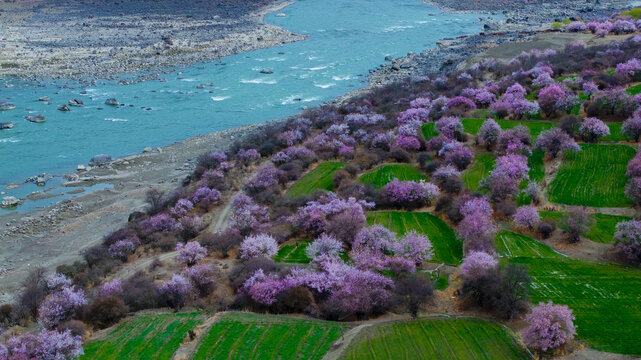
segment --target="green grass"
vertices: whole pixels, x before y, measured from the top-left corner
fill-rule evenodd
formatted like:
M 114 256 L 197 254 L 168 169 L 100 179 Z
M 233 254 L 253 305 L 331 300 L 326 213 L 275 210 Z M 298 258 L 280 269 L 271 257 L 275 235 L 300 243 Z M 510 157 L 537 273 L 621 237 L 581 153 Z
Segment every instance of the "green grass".
M 485 359 L 529 359 L 525 352 L 503 326 L 485 320 L 469 318 L 445 318 L 441 319 L 424 319 L 364 328 L 351 343 L 341 359 L 352 360 L 365 359 L 369 360 L 416 359 L 472 359 L 476 360 Z
M 435 123 L 431 122 L 432 123 L 428 123 L 424 124 L 421 128 L 421 131 L 426 141 L 438 135 L 438 133 L 435 129 Z
M 473 191 L 477 190 L 482 179 L 489 175 L 490 171 L 492 170 L 495 163 L 495 156 L 491 153 L 480 153 L 475 156 L 474 161 L 471 167 L 464 171 L 462 175 L 462 179 L 467 188 Z
M 551 202 L 564 204 L 600 207 L 624 207 L 630 204 L 624 193 L 624 189 L 627 181 L 625 174 L 627 165 L 635 154 L 636 150 L 629 146 L 617 145 L 581 144 L 582 150 L 577 152 L 564 152 L 563 161 L 554 181 L 548 187 L 548 197 Z
M 626 92 L 631 95 L 633 96 L 638 94 L 641 93 L 641 84 L 636 84 L 638 85 L 634 85 L 626 89 Z
M 317 190 L 324 190 L 331 191 L 333 188 L 333 175 L 337 170 L 342 169 L 345 165 L 345 163 L 339 162 L 325 162 L 320 164 L 312 171 L 308 173 L 295 183 L 288 192 L 288 197 L 294 197 L 313 194 Z
M 496 120 L 500 127 L 504 130 L 513 128 L 519 125 L 526 126 L 530 131 L 530 133 L 534 139 L 543 131 L 555 127 L 555 123 L 548 121 L 540 121 L 536 120 L 524 121 L 517 121 L 500 119 Z M 486 119 L 475 119 L 468 118 L 460 120 L 463 124 L 465 133 L 476 135 L 478 132 L 481 126 Z
M 462 243 L 457 239 L 453 230 L 443 221 L 432 214 L 419 212 L 382 211 L 368 212 L 367 219 L 369 225 L 376 224 L 382 225 L 401 236 L 412 229 L 429 237 L 434 250 L 434 256 L 431 262 L 442 262 L 454 265 L 458 265 L 462 258 Z
M 550 301 L 556 304 L 568 305 L 576 317 L 575 323 L 579 338 L 587 341 L 589 346 L 597 350 L 641 356 L 641 343 L 639 339 L 641 331 L 641 271 L 637 268 L 566 258 L 559 259 L 525 258 L 513 258 L 510 262 L 525 265 L 532 280 L 530 295 L 533 304 Z
M 530 237 L 520 234 L 508 231 L 498 233 L 495 239 L 495 243 L 497 254 L 500 258 L 526 257 L 541 258 L 559 258 L 564 256 L 548 246 Z
M 193 329 L 202 322 L 200 313 L 185 313 L 150 315 L 137 316 L 120 324 L 117 328 L 108 333 L 104 339 L 89 341 L 84 348 L 85 353 L 80 359 L 118 360 L 131 359 L 171 359 L 174 353 L 182 342 L 189 330 Z
M 527 185 L 530 181 L 535 181 L 540 184 L 545 176 L 544 163 L 544 157 L 545 153 L 540 150 L 533 150 L 531 155 L 528 158 L 528 166 L 530 169 L 528 173 L 529 179 L 527 180 L 523 180 L 518 188 L 521 190 L 525 189 Z M 531 203 L 530 197 L 522 193 L 519 192 L 518 205 L 526 205 Z
M 274 262 L 297 263 L 303 264 L 311 262 L 311 260 L 306 254 L 306 249 L 310 242 L 308 241 L 300 241 L 297 246 L 295 243 L 291 244 L 286 244 L 281 246 L 278 252 L 273 258 Z
M 341 334 L 341 328 L 345 327 L 339 323 L 314 320 L 307 320 L 297 319 L 280 316 L 245 313 L 235 313 L 226 315 L 214 324 L 200 342 L 192 359 L 196 360 L 211 359 L 321 359 L 330 346 Z
M 362 175 L 359 180 L 362 183 L 368 183 L 373 184 L 376 188 L 381 188 L 396 178 L 401 181 L 415 181 L 426 180 L 425 175 L 409 164 L 389 164 L 379 166 L 373 170 Z
M 621 130 L 622 122 L 608 122 L 606 123 L 610 130 L 610 135 L 600 138 L 600 140 L 607 141 L 611 141 L 615 142 L 622 141 L 626 140 L 626 137 L 623 135 Z
M 628 216 L 611 215 L 596 213 L 595 215 L 595 221 L 589 230 L 585 237 L 593 241 L 601 243 L 612 243 L 614 240 L 613 235 L 615 231 L 616 224 L 622 221 L 632 220 Z M 551 219 L 558 222 L 563 216 L 563 212 L 539 211 L 540 215 L 542 219 Z
M 633 8 L 630 10 L 621 12 L 621 15 L 627 15 L 631 16 L 635 19 L 638 20 L 641 16 L 641 8 Z

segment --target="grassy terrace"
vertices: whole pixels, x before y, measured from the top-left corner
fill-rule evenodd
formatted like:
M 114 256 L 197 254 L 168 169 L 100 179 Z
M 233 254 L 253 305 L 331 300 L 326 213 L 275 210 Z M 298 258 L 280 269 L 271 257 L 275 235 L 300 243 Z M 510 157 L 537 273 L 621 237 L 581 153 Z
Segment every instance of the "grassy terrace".
M 590 346 L 598 350 L 641 356 L 641 343 L 639 339 L 641 328 L 641 270 L 617 265 L 565 258 L 536 258 L 516 257 L 509 262 L 525 265 L 532 280 L 530 296 L 533 303 L 552 301 L 557 304 L 564 304 L 573 309 L 579 338 L 587 341 Z
M 203 321 L 200 313 L 177 313 L 173 314 L 145 315 L 137 316 L 124 322 L 106 335 L 104 339 L 94 340 L 87 343 L 84 348 L 85 353 L 80 359 L 104 360 L 111 359 L 115 360 L 136 359 L 170 359 L 184 339 L 188 331 L 194 328 Z
M 376 188 L 381 188 L 396 178 L 402 181 L 414 181 L 427 180 L 424 174 L 409 164 L 389 164 L 387 165 L 382 165 L 377 167 L 373 170 L 362 175 L 359 180 L 362 183 L 368 183 L 373 184 Z
M 428 319 L 368 327 L 362 330 L 352 342 L 342 358 L 348 360 L 371 359 L 498 359 L 528 359 L 529 357 L 504 328 L 498 324 L 478 319 L 451 319 Z
M 296 243 L 290 243 L 282 245 L 279 250 L 277 254 L 273 259 L 276 262 L 294 263 L 298 263 L 303 264 L 308 263 L 312 260 L 306 256 L 306 249 L 310 242 L 308 241 L 301 241 Z
M 333 174 L 338 170 L 344 167 L 346 163 L 338 162 L 325 162 L 320 164 L 312 171 L 303 176 L 299 181 L 294 184 L 287 194 L 290 197 L 294 197 L 313 194 L 312 193 L 317 190 L 324 190 L 331 191 L 333 188 Z
M 462 179 L 467 188 L 475 192 L 478 188 L 482 179 L 489 175 L 490 171 L 492 170 L 495 163 L 495 158 L 494 154 L 490 153 L 482 153 L 476 155 L 473 163 L 468 169 L 464 171 L 462 175 Z
M 530 237 L 521 234 L 505 231 L 498 234 L 495 239 L 495 244 L 497 251 L 497 255 L 501 258 L 525 257 L 538 258 L 560 258 L 565 257 L 550 247 Z
M 506 120 L 500 119 L 496 120 L 500 127 L 504 130 L 513 128 L 519 125 L 526 126 L 530 131 L 530 133 L 534 138 L 543 131 L 555 127 L 555 123 L 548 121 L 532 120 L 520 121 Z M 476 118 L 466 118 L 461 120 L 464 127 L 464 132 L 475 135 L 477 134 L 481 126 L 486 119 Z
M 611 145 L 581 144 L 582 151 L 576 152 L 567 152 L 563 154 L 563 161 L 554 181 L 549 185 L 548 192 L 549 201 L 563 204 L 602 207 L 623 207 L 628 206 L 630 202 L 623 193 L 627 179 L 625 175 L 627 164 L 635 154 L 635 149 L 629 146 L 621 145 Z
M 379 224 L 384 226 L 400 235 L 412 230 L 414 230 L 429 237 L 434 250 L 434 256 L 431 262 L 443 262 L 449 264 L 458 265 L 462 258 L 462 244 L 456 237 L 455 233 L 447 224 L 437 217 L 428 213 L 416 212 L 384 211 L 368 212 L 367 217 L 368 224 Z
M 610 215 L 595 213 L 595 221 L 586 235 L 586 238 L 599 243 L 611 243 L 614 241 L 613 236 L 617 222 L 625 221 L 632 219 L 626 216 Z M 540 215 L 542 219 L 551 219 L 557 221 L 561 220 L 563 216 L 563 212 L 539 211 Z
M 214 324 L 201 340 L 193 357 L 194 360 L 215 359 L 321 359 L 332 343 L 340 336 L 343 325 L 339 323 L 316 320 L 306 320 L 270 315 L 263 315 L 248 313 L 235 313 L 226 315 Z

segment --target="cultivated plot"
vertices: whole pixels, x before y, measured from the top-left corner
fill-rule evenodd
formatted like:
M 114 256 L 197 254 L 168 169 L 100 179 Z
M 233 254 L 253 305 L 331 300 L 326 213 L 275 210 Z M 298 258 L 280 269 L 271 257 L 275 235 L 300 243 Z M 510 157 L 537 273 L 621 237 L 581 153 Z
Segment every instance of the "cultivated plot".
M 312 171 L 308 173 L 292 186 L 287 195 L 290 197 L 309 195 L 313 193 L 317 190 L 324 190 L 331 191 L 333 188 L 333 174 L 338 170 L 344 167 L 346 165 L 341 162 L 326 162 L 320 164 Z
M 430 213 L 418 212 L 381 211 L 367 213 L 367 218 L 368 224 L 379 224 L 384 226 L 400 235 L 404 234 L 410 230 L 414 230 L 429 237 L 434 250 L 434 256 L 431 262 L 443 262 L 449 264 L 458 265 L 462 258 L 462 243 L 457 239 L 453 230 L 443 221 Z
M 188 331 L 193 329 L 203 321 L 200 313 L 184 313 L 149 315 L 137 316 L 120 324 L 117 328 L 107 334 L 105 338 L 88 342 L 83 349 L 85 353 L 80 359 L 104 360 L 147 359 L 171 359 L 181 343 L 185 338 Z
M 602 207 L 624 207 L 630 204 L 624 193 L 627 178 L 625 175 L 628 162 L 634 157 L 636 150 L 630 146 L 622 145 L 581 144 L 582 150 L 577 152 L 564 152 L 561 166 L 554 180 L 548 187 L 548 199 L 552 202 L 571 205 Z
M 376 188 L 381 188 L 396 178 L 400 181 L 415 181 L 426 180 L 425 175 L 409 164 L 390 164 L 386 165 L 382 165 L 369 172 L 362 175 L 359 180 L 362 183 L 368 183 L 373 184 Z
M 495 360 L 508 359 L 528 359 L 527 354 L 503 326 L 483 320 L 468 318 L 448 319 L 429 319 L 404 322 L 386 325 L 374 326 L 363 329 L 350 345 L 343 356 L 344 360 L 377 359 L 383 360 L 402 359 L 491 359 Z
M 214 324 L 198 345 L 196 352 L 193 357 L 194 360 L 213 359 L 237 359 L 241 360 L 256 359 L 321 359 L 332 343 L 341 335 L 344 325 L 339 323 L 316 320 L 306 320 L 270 315 L 247 314 L 228 314 Z
M 520 234 L 508 231 L 505 231 L 498 234 L 495 239 L 495 243 L 497 254 L 500 258 L 526 257 L 539 258 L 559 258 L 564 256 L 548 246 L 530 237 Z
M 579 338 L 587 341 L 589 345 L 597 350 L 641 356 L 641 343 L 638 338 L 641 333 L 641 269 L 610 264 L 565 258 L 512 258 L 510 262 L 525 265 L 532 280 L 530 296 L 533 303 L 552 301 L 557 304 L 564 304 L 573 309 Z

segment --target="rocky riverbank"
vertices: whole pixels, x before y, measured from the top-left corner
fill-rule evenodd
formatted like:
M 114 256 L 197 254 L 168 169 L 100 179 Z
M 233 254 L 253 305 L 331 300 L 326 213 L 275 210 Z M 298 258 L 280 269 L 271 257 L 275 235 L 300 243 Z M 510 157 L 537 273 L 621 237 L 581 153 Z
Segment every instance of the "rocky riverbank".
M 261 131 L 264 127 L 288 120 L 287 119 L 236 128 L 199 136 L 150 151 L 141 149 L 140 154 L 117 159 L 104 166 L 62 175 L 68 181 L 62 185 L 70 191 L 82 191 L 82 187 L 98 184 L 112 184 L 112 188 L 79 195 L 70 200 L 65 200 L 53 206 L 25 213 L 11 213 L 0 217 L 0 303 L 11 298 L 30 269 L 41 266 L 52 269 L 61 264 L 70 264 L 79 259 L 85 249 L 101 241 L 102 237 L 126 223 L 130 212 L 144 209 L 146 192 L 151 188 L 170 190 L 177 188 L 185 177 L 193 172 L 198 155 L 208 150 L 225 152 L 233 142 Z
M 168 0 L 161 1 L 145 0 L 94 1 L 74 0 L 32 0 L 34 1 L 0 2 L 0 76 L 10 75 L 37 82 L 41 79 L 67 78 L 89 82 L 95 79 L 120 79 L 123 74 L 144 73 L 134 78 L 124 79 L 123 83 L 155 79 L 162 73 L 177 67 L 214 60 L 228 55 L 302 40 L 306 37 L 263 22 L 264 14 L 276 11 L 294 2 L 290 0 L 202 0 L 190 1 Z
M 423 0 L 427 4 L 438 7 L 447 12 L 458 13 L 484 12 L 494 15 L 502 14 L 505 19 L 497 22 L 490 19 L 483 19 L 485 31 L 452 39 L 443 39 L 439 41 L 436 48 L 423 51 L 419 54 L 411 53 L 404 57 L 392 59 L 369 73 L 369 88 L 377 87 L 407 78 L 426 76 L 431 73 L 455 71 L 466 65 L 471 65 L 470 58 L 506 44 L 513 44 L 507 52 L 500 52 L 511 56 L 502 60 L 508 61 L 522 51 L 534 48 L 551 48 L 559 50 L 572 41 L 594 41 L 595 37 L 585 34 L 550 32 L 550 23 L 568 18 L 589 20 L 608 17 L 620 10 L 628 8 L 631 1 L 625 0 L 599 1 L 572 1 L 554 0 L 542 2 L 538 1 L 513 1 L 479 0 L 462 2 L 454 0 Z M 350 96 L 368 90 L 362 89 L 348 95 Z

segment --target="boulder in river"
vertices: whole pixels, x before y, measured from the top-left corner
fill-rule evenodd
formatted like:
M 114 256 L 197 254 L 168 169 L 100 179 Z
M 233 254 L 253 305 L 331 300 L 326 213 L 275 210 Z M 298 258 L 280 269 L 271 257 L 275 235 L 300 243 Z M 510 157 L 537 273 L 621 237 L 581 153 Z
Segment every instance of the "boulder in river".
M 77 166 L 77 171 L 85 171 L 88 169 L 84 166 L 86 165 L 80 164 L 78 165 Z
M 80 99 L 70 99 L 68 102 L 70 106 L 75 106 L 80 107 L 84 106 L 84 102 Z
M 18 206 L 20 202 L 20 200 L 12 196 L 5 196 L 0 203 L 0 207 L 6 208 Z
M 106 154 L 100 154 L 95 156 L 90 160 L 89 165 L 92 166 L 100 166 L 105 165 L 109 163 L 113 160 L 112 157 Z
M 44 96 L 42 97 L 41 97 L 37 100 L 40 101 L 44 102 L 48 102 L 50 101 L 50 97 L 48 96 Z
M 263 74 L 273 74 L 273 71 L 269 69 L 265 68 L 261 70 L 260 73 Z
M 46 181 L 44 177 L 37 177 L 36 181 L 36 185 L 40 186 L 44 186 L 46 185 Z
M 47 120 L 46 119 L 43 115 L 39 114 L 35 114 L 37 115 L 30 115 L 26 116 L 26 120 L 35 123 L 43 123 Z
M 1 100 L 0 101 L 0 111 L 4 111 L 11 110 L 15 109 L 15 105 L 11 103 Z
M 105 101 L 105 103 L 106 105 L 117 106 L 119 105 L 119 103 L 117 99 L 113 98 L 110 98 Z
M 6 129 L 10 129 L 13 128 L 14 124 L 13 122 L 0 122 L 0 130 Z
M 57 110 L 62 111 L 71 111 L 69 107 L 66 105 L 61 105 L 57 107 Z

